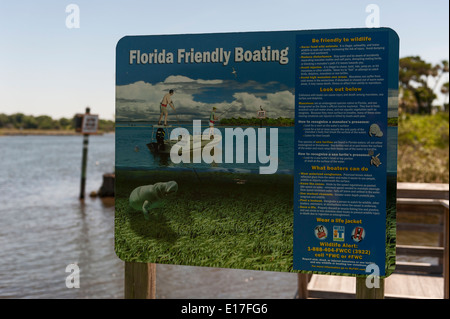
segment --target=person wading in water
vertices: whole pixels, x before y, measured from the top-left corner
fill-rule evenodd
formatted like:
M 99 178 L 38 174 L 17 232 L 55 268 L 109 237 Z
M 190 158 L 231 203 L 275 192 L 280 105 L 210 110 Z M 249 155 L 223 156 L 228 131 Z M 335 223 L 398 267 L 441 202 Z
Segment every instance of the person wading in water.
M 211 139 L 211 135 L 214 136 L 214 124 L 218 119 L 215 115 L 215 111 L 218 109 L 215 107 L 213 107 L 213 109 L 210 115 L 209 122 L 209 136 Z
M 160 105 L 160 117 L 158 123 L 158 125 L 161 125 L 161 121 L 164 114 L 164 126 L 167 126 L 168 112 L 167 106 L 170 105 L 173 110 L 175 111 L 175 108 L 173 103 L 171 97 L 174 93 L 174 91 L 172 89 L 168 92 L 170 93 L 165 94 Z

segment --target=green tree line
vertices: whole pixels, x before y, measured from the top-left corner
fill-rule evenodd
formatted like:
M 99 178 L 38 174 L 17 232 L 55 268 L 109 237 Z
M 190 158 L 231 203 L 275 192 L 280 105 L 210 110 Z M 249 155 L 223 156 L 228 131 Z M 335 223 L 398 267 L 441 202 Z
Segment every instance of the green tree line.
M 75 116 L 72 118 L 67 118 L 53 119 L 52 117 L 45 115 L 38 116 L 26 115 L 22 113 L 16 113 L 9 115 L 0 112 L 0 128 L 15 129 L 27 129 L 50 130 L 75 130 Z M 114 130 L 114 122 L 110 120 L 99 119 L 99 131 L 109 132 Z

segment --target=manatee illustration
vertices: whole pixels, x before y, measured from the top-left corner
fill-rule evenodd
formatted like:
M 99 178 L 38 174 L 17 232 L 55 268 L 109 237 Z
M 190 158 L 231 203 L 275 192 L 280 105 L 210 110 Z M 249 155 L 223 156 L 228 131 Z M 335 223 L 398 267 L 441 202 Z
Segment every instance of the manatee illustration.
M 174 181 L 170 181 L 168 182 L 161 182 L 151 185 L 147 185 L 138 187 L 133 190 L 130 195 L 129 199 L 129 203 L 131 207 L 137 210 L 141 210 L 144 214 L 145 219 L 150 219 L 148 214 L 150 210 L 159 206 L 162 204 L 161 201 L 168 196 L 173 194 L 177 192 L 178 188 L 178 184 Z
M 380 128 L 379 125 L 374 123 L 374 124 L 371 125 L 369 129 L 369 136 L 383 137 L 383 133 Z

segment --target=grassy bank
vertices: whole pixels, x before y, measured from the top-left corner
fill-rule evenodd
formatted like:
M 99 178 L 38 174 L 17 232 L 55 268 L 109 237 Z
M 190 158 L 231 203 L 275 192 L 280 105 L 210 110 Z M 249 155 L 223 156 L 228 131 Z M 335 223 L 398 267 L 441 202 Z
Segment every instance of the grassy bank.
M 64 130 L 50 130 L 28 129 L 21 129 L 7 128 L 4 128 L 0 129 L 0 136 L 19 136 L 36 135 L 57 136 L 63 135 L 68 136 L 73 135 L 77 135 L 77 133 L 73 130 L 74 131 Z
M 66 118 L 54 119 L 47 115 L 36 116 L 30 115 L 26 115 L 22 113 L 16 113 L 8 115 L 0 112 L 0 136 L 3 135 L 75 135 L 75 130 L 76 114 L 72 119 Z M 100 133 L 113 132 L 115 126 L 113 121 L 110 120 L 98 119 L 98 128 Z
M 399 118 L 398 143 L 398 182 L 449 183 L 449 113 L 439 113 L 435 115 L 409 115 Z

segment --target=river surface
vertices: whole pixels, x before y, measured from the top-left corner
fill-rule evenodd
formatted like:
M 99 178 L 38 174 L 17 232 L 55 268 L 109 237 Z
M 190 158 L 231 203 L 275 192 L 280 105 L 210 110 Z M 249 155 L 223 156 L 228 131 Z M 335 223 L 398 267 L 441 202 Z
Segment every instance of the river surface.
M 0 298 L 119 298 L 122 294 L 120 287 L 123 277 L 122 262 L 114 255 L 113 240 L 114 206 L 89 197 L 89 192 L 100 189 L 103 173 L 114 171 L 114 135 L 90 136 L 89 143 L 86 190 L 86 199 L 83 203 L 78 199 L 80 192 L 82 136 L 22 136 L 0 137 L 0 144 L 2 169 L 0 173 Z M 72 272 L 66 272 L 66 266 L 75 262 L 80 267 L 80 289 L 67 289 L 66 278 Z
M 82 136 L 16 136 L 0 137 L 0 160 L 2 167 L 0 174 L 0 298 L 123 298 L 124 264 L 114 253 L 114 202 L 89 197 L 89 193 L 100 189 L 103 173 L 114 172 L 115 156 L 115 137 L 112 133 L 101 136 L 90 136 L 89 143 L 86 190 L 86 199 L 83 203 L 78 199 L 80 188 Z M 166 265 L 157 265 L 157 298 L 294 298 L 296 287 L 296 274 Z M 67 265 L 76 263 L 80 270 L 80 289 L 70 289 L 66 287 L 66 279 L 71 273 L 66 271 Z M 434 239 L 412 234 L 413 244 L 435 245 Z M 410 242 L 409 238 L 402 235 L 400 242 Z M 138 160 L 147 150 L 142 148 L 139 152 Z

